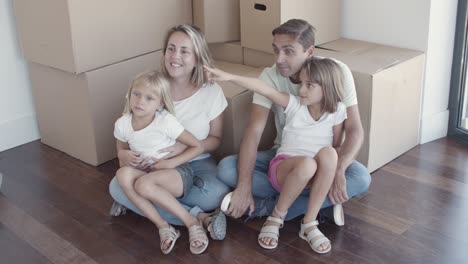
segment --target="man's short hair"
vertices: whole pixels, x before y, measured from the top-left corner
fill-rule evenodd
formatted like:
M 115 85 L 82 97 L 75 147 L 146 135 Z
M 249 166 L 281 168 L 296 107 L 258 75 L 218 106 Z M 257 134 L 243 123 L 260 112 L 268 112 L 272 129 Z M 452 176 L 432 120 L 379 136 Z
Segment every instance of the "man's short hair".
M 289 35 L 294 36 L 299 43 L 303 46 L 304 50 L 308 49 L 310 47 L 315 45 L 315 28 L 306 21 L 301 19 L 290 19 L 276 28 L 272 31 L 272 35 Z

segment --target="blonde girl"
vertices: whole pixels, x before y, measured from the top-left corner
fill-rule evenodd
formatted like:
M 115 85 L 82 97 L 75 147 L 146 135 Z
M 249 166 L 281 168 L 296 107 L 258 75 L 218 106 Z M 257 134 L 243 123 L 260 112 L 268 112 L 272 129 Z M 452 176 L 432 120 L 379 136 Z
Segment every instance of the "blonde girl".
M 280 194 L 278 202 L 262 228 L 258 237 L 259 244 L 266 249 L 276 248 L 278 244 L 279 230 L 283 225 L 284 219 L 289 208 L 295 200 L 305 189 L 310 191 L 309 201 L 305 215 L 302 221 L 299 235 L 302 239 L 306 240 L 314 251 L 321 254 L 329 252 L 331 248 L 330 242 L 320 231 L 317 227 L 318 223 L 316 219 L 320 208 L 327 195 L 333 181 L 337 165 L 337 151 L 333 148 L 341 145 L 343 130 L 343 123 L 346 118 L 346 108 L 342 102 L 342 73 L 337 63 L 330 59 L 320 59 L 312 57 L 306 61 L 300 72 L 300 80 L 299 97 L 277 91 L 259 79 L 243 77 L 223 72 L 217 69 L 206 68 L 214 80 L 221 81 L 232 81 L 266 97 L 279 106 L 285 108 L 286 119 L 281 144 L 275 157 L 271 160 L 268 173 L 269 180 L 272 185 Z
M 117 152 L 124 151 L 134 157 L 142 158 L 148 161 L 142 166 L 137 162 L 130 161 L 127 166 L 122 166 L 116 173 L 117 181 L 131 202 L 151 221 L 155 224 L 159 231 L 162 252 L 167 255 L 173 248 L 177 239 L 180 235 L 179 231 L 174 229 L 159 213 L 154 204 L 178 217 L 189 230 L 190 242 L 190 250 L 195 254 L 202 253 L 208 245 L 208 240 L 201 223 L 184 208 L 176 199 L 188 194 L 193 184 L 193 179 L 187 166 L 187 162 L 204 152 L 200 142 L 178 122 L 174 115 L 174 108 L 170 93 L 170 84 L 166 76 L 162 73 L 154 71 L 138 75 L 132 83 L 127 95 L 127 100 L 124 111 L 123 116 L 116 121 L 114 135 L 117 140 Z M 173 145 L 177 140 L 188 147 L 179 155 L 166 159 L 162 159 L 169 153 L 161 150 Z M 151 186 L 139 183 L 137 179 L 147 175 L 154 175 L 155 180 Z M 140 195 L 146 192 L 149 187 L 156 194 L 150 198 Z

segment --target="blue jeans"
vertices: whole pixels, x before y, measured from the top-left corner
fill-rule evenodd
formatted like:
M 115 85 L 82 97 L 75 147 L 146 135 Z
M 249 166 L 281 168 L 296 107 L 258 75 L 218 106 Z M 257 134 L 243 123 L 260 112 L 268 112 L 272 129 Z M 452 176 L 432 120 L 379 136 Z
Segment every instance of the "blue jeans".
M 257 153 L 255 166 L 254 168 L 252 182 L 252 190 L 255 202 L 256 211 L 262 211 L 256 216 L 263 216 L 271 214 L 280 194 L 270 184 L 267 174 L 270 160 L 276 155 L 276 149 L 272 149 L 265 151 L 261 151 Z M 347 195 L 351 198 L 367 191 L 371 181 L 371 177 L 366 167 L 356 161 L 354 161 L 346 170 L 345 175 L 347 182 Z M 237 169 L 238 155 L 235 155 L 227 157 L 220 161 L 218 168 L 218 178 L 223 182 L 232 188 L 236 187 L 238 178 Z M 310 190 L 306 190 L 299 196 L 289 209 L 285 220 L 290 220 L 306 213 Z M 321 208 L 323 208 L 333 205 L 327 196 Z M 262 208 L 257 208 L 257 206 L 262 206 Z
M 189 193 L 182 198 L 178 200 L 187 210 L 191 215 L 196 216 L 199 212 L 210 211 L 219 207 L 222 200 L 229 191 L 229 187 L 216 178 L 217 168 L 216 162 L 210 157 L 207 158 L 193 161 L 188 163 L 194 174 L 193 182 L 193 186 Z M 114 177 L 109 184 L 109 191 L 114 200 L 136 213 L 145 216 L 127 197 L 118 183 L 116 177 Z M 183 223 L 176 217 L 163 209 L 156 207 L 158 211 L 165 220 L 171 224 L 176 225 L 183 225 Z

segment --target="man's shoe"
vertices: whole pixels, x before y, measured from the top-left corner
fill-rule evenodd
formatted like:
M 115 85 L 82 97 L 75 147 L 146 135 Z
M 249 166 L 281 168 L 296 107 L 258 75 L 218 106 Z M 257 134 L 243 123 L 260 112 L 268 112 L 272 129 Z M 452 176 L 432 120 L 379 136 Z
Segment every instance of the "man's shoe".
M 320 223 L 328 222 L 332 222 L 338 226 L 343 226 L 344 224 L 344 212 L 342 204 L 336 204 L 334 205 L 320 210 L 318 218 Z

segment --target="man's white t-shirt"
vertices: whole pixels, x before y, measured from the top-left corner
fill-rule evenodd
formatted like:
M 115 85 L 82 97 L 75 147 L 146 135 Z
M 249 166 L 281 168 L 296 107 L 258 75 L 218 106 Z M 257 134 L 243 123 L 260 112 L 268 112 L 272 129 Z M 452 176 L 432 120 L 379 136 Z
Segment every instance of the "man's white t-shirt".
M 298 95 L 299 85 L 292 83 L 290 79 L 281 75 L 277 69 L 276 64 L 271 67 L 265 68 L 259 77 L 259 79 L 263 80 L 270 86 L 281 92 L 284 92 L 296 96 Z M 269 99 L 255 92 L 253 98 L 253 103 L 272 110 L 274 114 L 277 133 L 275 141 L 275 145 L 278 146 L 281 144 L 282 132 L 285 125 L 285 119 L 284 108 L 272 103 Z M 357 104 L 357 99 L 353 76 L 350 70 L 346 64 L 333 58 L 331 58 L 339 65 L 343 73 L 343 81 L 344 95 L 343 102 L 347 108 Z M 318 56 L 317 56 L 317 58 L 323 58 Z
M 314 120 L 310 114 L 306 105 L 301 105 L 299 97 L 290 95 L 288 104 L 284 112 L 286 116 L 286 121 L 283 131 L 281 145 L 277 151 L 277 155 L 286 154 L 290 156 L 303 156 L 314 157 L 321 148 L 328 146 L 332 146 L 333 142 L 333 126 L 340 124 L 346 119 L 346 107 L 342 102 L 338 103 L 336 112 L 332 113 L 327 112 L 322 115 L 319 120 Z
M 123 142 L 127 142 L 131 150 L 141 153 L 145 157 L 161 158 L 168 154 L 168 152 L 159 152 L 160 149 L 171 146 L 171 145 L 175 144 L 176 140 L 184 130 L 184 128 L 177 120 L 174 116 L 165 110 L 156 113 L 155 117 L 151 123 L 146 127 L 135 132 L 132 125 L 132 114 L 129 113 L 124 115 L 117 120 L 115 124 L 114 133 L 115 138 Z
M 227 101 L 220 86 L 215 83 L 211 84 L 207 84 L 196 92 L 191 96 L 185 99 L 178 101 L 174 101 L 176 117 L 179 122 L 184 126 L 186 130 L 190 132 L 199 140 L 203 140 L 208 137 L 210 129 L 210 122 L 219 116 L 227 106 Z M 203 153 L 192 160 L 195 160 L 205 158 L 211 155 L 208 153 Z

